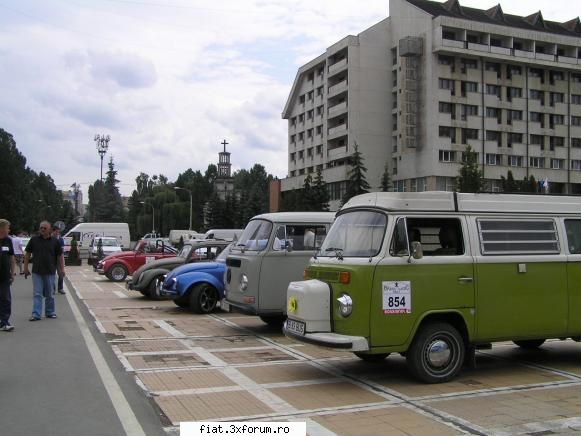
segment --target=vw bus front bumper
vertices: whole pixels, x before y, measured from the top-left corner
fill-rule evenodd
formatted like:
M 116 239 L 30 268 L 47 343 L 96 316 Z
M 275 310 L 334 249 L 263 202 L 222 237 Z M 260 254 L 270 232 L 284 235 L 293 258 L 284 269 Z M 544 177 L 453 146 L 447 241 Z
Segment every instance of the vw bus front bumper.
M 369 345 L 368 341 L 365 337 L 344 335 L 333 333 L 307 333 L 301 334 L 288 328 L 289 320 L 292 324 L 292 319 L 285 321 L 283 328 L 283 333 L 290 338 L 302 342 L 315 345 L 344 351 L 359 352 L 369 351 Z

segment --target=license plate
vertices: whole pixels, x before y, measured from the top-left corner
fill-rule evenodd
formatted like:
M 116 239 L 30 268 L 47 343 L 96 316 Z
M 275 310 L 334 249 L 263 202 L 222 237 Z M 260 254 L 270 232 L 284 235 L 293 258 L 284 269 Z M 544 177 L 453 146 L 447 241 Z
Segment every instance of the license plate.
M 287 319 L 287 322 L 286 327 L 288 331 L 293 333 L 299 335 L 303 336 L 305 333 L 305 323 L 301 321 L 291 320 L 293 319 Z
M 223 299 L 220 303 L 220 306 L 222 310 L 226 312 L 230 312 L 230 310 L 231 306 L 224 300 Z

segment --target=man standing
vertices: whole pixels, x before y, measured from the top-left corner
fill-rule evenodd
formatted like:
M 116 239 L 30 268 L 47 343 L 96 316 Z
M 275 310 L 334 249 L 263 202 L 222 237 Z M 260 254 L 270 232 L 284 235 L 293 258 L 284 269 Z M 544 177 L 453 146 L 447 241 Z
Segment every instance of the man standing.
M 14 327 L 8 322 L 11 315 L 11 285 L 14 279 L 16 266 L 12 241 L 9 237 L 10 225 L 9 221 L 0 218 L 0 330 L 7 332 L 14 330 Z
M 53 237 L 57 239 L 61 248 L 63 250 L 63 254 L 64 256 L 64 251 L 65 243 L 64 239 L 61 235 L 61 230 L 57 227 L 53 227 Z M 57 290 L 59 294 L 67 294 L 64 290 L 64 277 L 59 271 L 57 274 L 58 278 L 57 285 Z
M 64 260 L 63 251 L 57 239 L 51 236 L 51 226 L 49 222 L 43 220 L 39 227 L 40 234 L 31 238 L 25 250 L 26 252 L 24 260 L 24 273 L 26 278 L 30 275 L 29 268 L 30 255 L 33 255 L 33 265 L 32 274 L 34 295 L 32 315 L 29 321 L 37 321 L 41 319 L 42 307 L 44 298 L 46 318 L 57 318 L 55 311 L 54 288 L 55 290 L 55 275 L 57 271 L 64 277 L 65 273 L 64 268 Z
M 19 272 L 22 276 L 23 272 L 22 268 L 23 256 L 23 249 L 21 235 L 20 233 L 18 236 L 14 236 L 11 238 L 13 244 L 14 254 L 17 266 L 18 266 Z

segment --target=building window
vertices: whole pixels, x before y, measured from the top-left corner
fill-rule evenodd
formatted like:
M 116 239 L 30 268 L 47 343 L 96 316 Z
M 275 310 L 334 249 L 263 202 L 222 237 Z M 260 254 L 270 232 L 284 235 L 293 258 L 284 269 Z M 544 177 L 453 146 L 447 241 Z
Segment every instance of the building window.
M 564 123 L 564 116 L 562 115 L 553 115 L 553 114 L 549 116 L 550 126 L 551 130 L 556 125 L 563 125 Z
M 439 150 L 439 161 L 442 162 L 455 162 L 456 160 L 456 153 L 455 151 L 445 150 Z
M 556 103 L 563 103 L 564 101 L 564 93 L 552 92 L 550 94 L 550 104 L 553 105 Z
M 322 145 L 318 145 L 316 148 L 316 154 L 318 155 L 322 155 L 323 153 L 323 147 Z
M 316 115 L 318 116 L 322 116 L 324 111 L 324 106 L 318 106 L 316 109 Z
M 314 167 L 311 166 L 310 168 L 309 166 L 307 170 L 309 174 L 312 174 L 314 171 Z
M 300 97 L 299 95 L 299 104 L 303 104 L 304 106 L 305 102 L 305 95 L 301 95 Z
M 313 151 L 314 151 L 312 147 L 310 148 L 308 148 L 307 151 L 307 157 L 308 157 L 312 158 L 313 156 Z
M 304 175 L 305 173 L 305 169 L 300 169 L 299 171 L 299 175 Z
M 467 144 L 468 139 L 469 140 L 477 140 L 478 138 L 478 130 L 476 129 L 469 129 L 465 128 L 461 130 L 462 136 L 462 144 Z
M 544 158 L 540 157 L 530 157 L 529 160 L 529 167 L 534 168 L 544 168 Z
M 544 71 L 543 69 L 535 68 L 530 68 L 529 71 L 529 76 L 531 77 L 544 78 Z
M 561 71 L 551 71 L 550 74 L 550 79 L 551 83 L 558 80 L 561 81 L 565 80 L 564 79 L 564 73 Z
M 552 136 L 548 139 L 550 139 L 550 150 L 553 151 L 554 151 L 555 147 L 563 147 L 564 145 L 564 137 L 554 136 Z
M 439 126 L 439 136 L 442 137 L 449 138 L 453 138 L 455 135 L 455 128 L 450 127 L 446 126 Z M 456 141 L 451 141 L 454 142 Z
M 498 97 L 499 99 L 501 96 L 501 87 L 496 85 L 488 84 L 486 84 L 486 86 L 485 90 L 487 95 L 494 95 Z
M 522 75 L 522 68 L 519 66 L 512 65 L 508 65 L 507 68 L 507 70 L 509 78 L 513 76 L 514 75 Z
M 522 98 L 522 88 L 512 87 L 507 87 L 507 95 L 508 101 L 510 101 L 514 98 Z
M 522 167 L 523 165 L 523 157 L 521 156 L 513 155 L 509 155 L 508 158 L 508 165 L 512 167 Z
M 540 100 L 542 105 L 543 103 L 544 105 L 544 92 L 540 90 L 532 89 L 530 89 L 529 96 L 530 94 L 530 99 L 536 100 Z
M 293 170 L 291 171 L 290 172 L 290 177 L 294 177 L 296 176 L 296 172 L 297 171 Z
M 445 191 L 452 192 L 456 190 L 456 179 L 452 177 L 436 177 L 436 190 L 441 191 Z
M 325 87 L 321 86 L 317 88 L 317 96 L 322 96 L 324 92 L 324 88 Z
M 463 59 L 465 58 L 461 59 L 461 63 L 462 73 L 466 73 L 467 68 L 468 69 L 477 69 L 478 67 L 478 61 L 474 59 Z
M 307 95 L 307 99 L 308 101 L 312 101 L 314 97 L 314 91 L 309 91 Z
M 577 83 L 581 83 L 581 74 L 571 74 L 571 78 L 572 82 Z
M 543 151 L 544 147 L 544 136 L 531 134 L 530 137 L 530 144 L 533 145 L 539 145 Z
M 485 157 L 486 159 L 486 165 L 494 166 L 501 165 L 502 157 L 503 156 L 499 154 L 487 153 Z
M 501 109 L 493 107 L 486 107 L 486 117 L 491 118 L 497 118 L 499 121 L 501 117 Z
M 292 117 L 291 120 L 291 126 L 294 126 L 292 127 L 296 126 L 297 122 L 297 117 L 295 116 L 296 117 Z
M 397 65 L 398 59 L 398 54 L 397 56 L 398 50 L 398 48 L 397 47 L 393 47 L 391 50 L 392 61 L 392 65 Z
M 300 123 L 304 123 L 305 117 L 305 115 L 304 114 L 300 114 L 298 117 L 298 119 Z
M 439 112 L 442 113 L 452 114 L 453 110 L 454 104 L 446 102 L 439 102 Z
M 523 112 L 519 110 L 508 110 L 507 114 L 507 118 L 508 124 L 511 124 L 513 120 L 522 121 L 523 119 Z
M 393 191 L 396 192 L 406 192 L 406 185 L 405 180 L 399 180 L 393 182 Z
M 571 138 L 571 147 L 576 148 L 581 148 L 581 138 Z
M 397 175 L 398 173 L 398 162 L 397 158 L 392 158 L 392 173 L 393 175 Z
M 486 141 L 496 142 L 499 147 L 501 146 L 501 132 L 497 131 L 487 130 L 485 134 Z
M 485 68 L 487 71 L 491 71 L 496 72 L 498 77 L 502 76 L 501 75 L 501 65 L 498 63 L 490 62 L 486 62 L 485 64 Z
M 307 113 L 307 118 L 308 120 L 312 120 L 314 116 L 314 110 L 309 110 Z
M 519 144 L 523 143 L 523 134 L 521 133 L 509 133 L 508 136 L 508 147 L 512 147 L 512 144 Z
M 444 65 L 449 66 L 454 64 L 454 58 L 450 56 L 440 55 L 438 57 L 438 62 L 440 65 Z
M 572 94 L 574 95 L 571 95 L 571 103 L 577 105 L 581 105 L 581 95 L 576 94 Z
M 342 200 L 345 195 L 347 186 L 345 181 L 340 182 L 332 182 L 327 184 L 327 187 L 329 195 L 329 199 L 333 201 Z
M 298 135 L 299 142 L 300 141 L 304 141 L 304 132 L 300 132 Z
M 301 150 L 301 152 L 300 150 L 298 156 L 300 160 L 304 160 L 304 151 Z
M 530 112 L 530 121 L 532 122 L 536 122 L 541 123 L 541 127 L 543 127 L 544 121 L 544 114 L 540 112 Z
M 322 135 L 323 129 L 323 125 L 322 127 L 321 125 L 316 127 L 316 134 L 318 135 Z
M 292 163 L 296 162 L 296 153 L 294 152 L 290 154 L 290 158 L 291 162 L 294 162 Z
M 578 160 L 574 159 L 572 160 L 571 161 L 571 170 L 580 171 L 581 171 L 581 160 Z
M 462 120 L 466 120 L 468 116 L 478 116 L 478 106 L 474 105 L 463 105 L 461 106 L 462 114 Z
M 308 129 L 307 132 L 307 138 L 312 139 L 313 135 L 313 129 Z
M 454 95 L 454 80 L 440 78 L 439 81 L 439 88 L 442 89 L 446 90 L 450 90 L 452 91 L 452 95 Z
M 571 125 L 576 126 L 581 126 L 581 117 L 579 116 L 572 116 L 571 119 Z
M 564 167 L 564 159 L 551 159 L 551 169 L 563 169 Z
M 294 134 L 290 136 L 290 140 L 291 144 L 295 144 L 296 142 L 296 134 L 295 136 Z
M 461 161 L 462 163 L 466 163 L 467 161 L 467 154 L 466 152 L 462 152 L 461 157 Z M 479 153 L 474 153 L 474 157 L 473 158 L 475 163 L 477 163 L 479 160 Z
M 478 91 L 478 83 L 476 82 L 466 81 L 462 81 L 461 84 L 461 90 L 462 96 L 464 96 L 468 93 L 477 93 Z

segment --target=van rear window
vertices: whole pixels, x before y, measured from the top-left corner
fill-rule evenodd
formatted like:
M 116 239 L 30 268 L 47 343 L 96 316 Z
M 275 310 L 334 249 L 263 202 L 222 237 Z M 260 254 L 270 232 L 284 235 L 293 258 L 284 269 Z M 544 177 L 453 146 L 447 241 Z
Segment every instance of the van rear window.
M 555 221 L 551 219 L 525 220 L 503 219 L 477 219 L 481 249 L 482 255 L 511 255 L 560 254 L 560 248 Z

